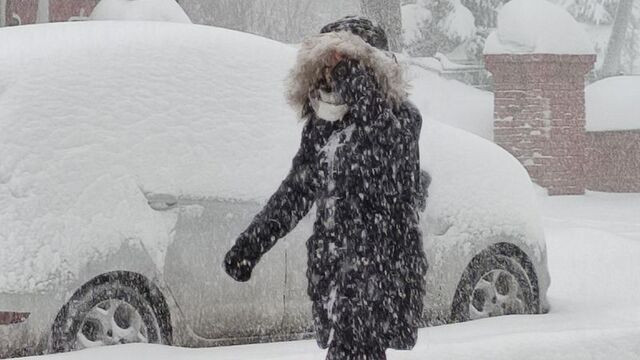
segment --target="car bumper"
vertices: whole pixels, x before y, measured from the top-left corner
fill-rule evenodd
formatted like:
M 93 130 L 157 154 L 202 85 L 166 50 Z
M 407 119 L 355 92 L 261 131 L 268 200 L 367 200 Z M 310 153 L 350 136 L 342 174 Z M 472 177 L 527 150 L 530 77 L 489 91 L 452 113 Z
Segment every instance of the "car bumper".
M 58 309 L 58 302 L 53 294 L 49 293 L 35 294 L 13 294 L 1 293 L 0 298 L 0 358 L 36 355 L 42 354 L 46 347 L 50 329 Z

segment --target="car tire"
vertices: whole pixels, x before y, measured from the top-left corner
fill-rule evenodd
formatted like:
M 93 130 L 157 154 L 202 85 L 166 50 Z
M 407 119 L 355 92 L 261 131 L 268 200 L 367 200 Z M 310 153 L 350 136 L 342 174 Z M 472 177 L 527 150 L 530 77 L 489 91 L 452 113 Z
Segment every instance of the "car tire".
M 149 293 L 142 291 L 129 279 L 110 278 L 109 280 L 83 287 L 60 311 L 54 323 L 49 344 L 49 352 L 64 352 L 99 346 L 133 343 L 169 344 L 170 340 L 160 317 L 154 309 Z
M 536 303 L 534 293 L 534 288 L 524 268 L 513 258 L 502 255 L 488 254 L 478 256 L 471 261 L 461 279 L 457 288 L 452 307 L 451 318 L 452 322 L 459 322 L 503 315 L 536 313 Z

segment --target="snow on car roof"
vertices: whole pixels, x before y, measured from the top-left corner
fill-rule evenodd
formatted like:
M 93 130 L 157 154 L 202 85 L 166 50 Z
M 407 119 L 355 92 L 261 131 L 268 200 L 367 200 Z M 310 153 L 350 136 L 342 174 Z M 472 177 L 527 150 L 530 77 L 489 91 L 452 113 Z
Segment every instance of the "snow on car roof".
M 301 124 L 284 99 L 285 78 L 295 59 L 296 48 L 249 34 L 205 26 L 154 22 L 102 22 L 44 24 L 0 29 L 0 187 L 0 243 L 16 251 L 0 251 L 0 291 L 42 290 L 55 285 L 55 280 L 79 273 L 83 263 L 117 250 L 124 241 L 139 240 L 161 268 L 177 213 L 151 211 L 144 194 L 149 192 L 202 197 L 265 201 L 286 175 L 299 144 Z M 535 211 L 531 183 L 522 166 L 506 152 L 482 138 L 426 119 L 421 142 L 422 163 L 433 175 L 429 212 L 456 225 L 451 232 L 474 233 L 512 232 L 529 236 L 534 243 L 541 239 Z
M 4 90 L 0 96 L 2 127 L 2 156 L 11 159 L 3 162 L 0 177 L 9 177 L 17 197 L 30 192 L 49 193 L 54 184 L 74 184 L 81 189 L 100 175 L 120 170 L 134 176 L 142 191 L 247 199 L 261 199 L 274 190 L 287 171 L 299 143 L 300 128 L 295 115 L 286 103 L 284 96 L 284 79 L 294 60 L 296 50 L 284 44 L 243 33 L 203 26 L 159 23 L 87 22 L 83 23 L 43 25 L 4 29 L 0 53 L 7 54 L 19 49 L 13 56 L 3 57 L 0 82 Z M 81 162 L 83 177 L 70 177 L 68 170 Z M 25 167 L 29 161 L 42 171 L 43 177 Z

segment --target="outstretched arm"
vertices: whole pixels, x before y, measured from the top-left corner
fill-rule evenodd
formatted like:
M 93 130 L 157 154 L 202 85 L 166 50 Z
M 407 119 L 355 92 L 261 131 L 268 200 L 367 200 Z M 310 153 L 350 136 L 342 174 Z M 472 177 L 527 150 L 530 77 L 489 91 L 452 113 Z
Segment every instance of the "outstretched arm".
M 307 213 L 313 204 L 318 186 L 317 181 L 317 173 L 314 169 L 315 165 L 312 141 L 312 126 L 308 120 L 303 132 L 301 146 L 293 160 L 292 169 L 261 211 L 254 218 L 250 225 L 237 239 L 236 243 L 226 255 L 224 263 L 226 272 L 237 281 L 246 281 L 250 279 L 252 270 L 262 256 L 274 246 L 278 240 L 288 234 Z

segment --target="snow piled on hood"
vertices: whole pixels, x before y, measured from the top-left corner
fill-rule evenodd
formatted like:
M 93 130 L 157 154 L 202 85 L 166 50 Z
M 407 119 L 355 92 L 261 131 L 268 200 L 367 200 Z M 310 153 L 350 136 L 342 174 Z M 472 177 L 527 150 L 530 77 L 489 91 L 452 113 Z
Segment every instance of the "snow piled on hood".
M 191 21 L 179 4 L 174 0 L 101 0 L 95 7 L 90 16 L 90 20 L 116 20 L 139 21 L 161 21 L 183 23 L 191 23 Z
M 147 205 L 146 193 L 168 193 L 180 196 L 266 201 L 286 175 L 299 145 L 302 124 L 295 121 L 297 114 L 286 104 L 285 80 L 296 59 L 296 48 L 248 34 L 205 26 L 152 22 L 87 22 L 48 24 L 0 29 L 0 163 L 0 245 L 9 251 L 0 251 L 0 292 L 17 292 L 49 289 L 62 279 L 74 279 L 87 261 L 103 258 L 126 243 L 143 244 L 161 270 L 176 218 L 175 211 L 156 212 Z M 532 245 L 543 247 L 530 179 L 522 167 L 512 156 L 487 140 L 430 120 L 426 107 L 428 95 L 416 95 L 425 118 L 421 142 L 422 165 L 433 177 L 428 208 L 431 214 L 455 226 L 450 231 L 473 241 L 474 236 L 508 233 L 524 234 Z M 415 92 L 436 91 L 439 81 L 418 85 Z
M 487 38 L 484 50 L 485 54 L 573 54 L 594 54 L 594 47 L 583 27 L 563 8 L 546 0 L 511 0 L 503 6 L 498 15 L 498 28 Z
M 447 126 L 427 118 L 423 124 L 420 145 L 421 166 L 430 172 L 432 177 L 429 193 L 427 214 L 431 228 L 427 229 L 430 233 L 439 233 L 445 231 L 450 238 L 459 240 L 463 243 L 498 237 L 518 239 L 530 245 L 538 261 L 542 258 L 545 247 L 542 227 L 532 182 L 523 166 L 511 155 L 491 142 L 465 131 Z M 468 249 L 475 248 L 469 244 Z

